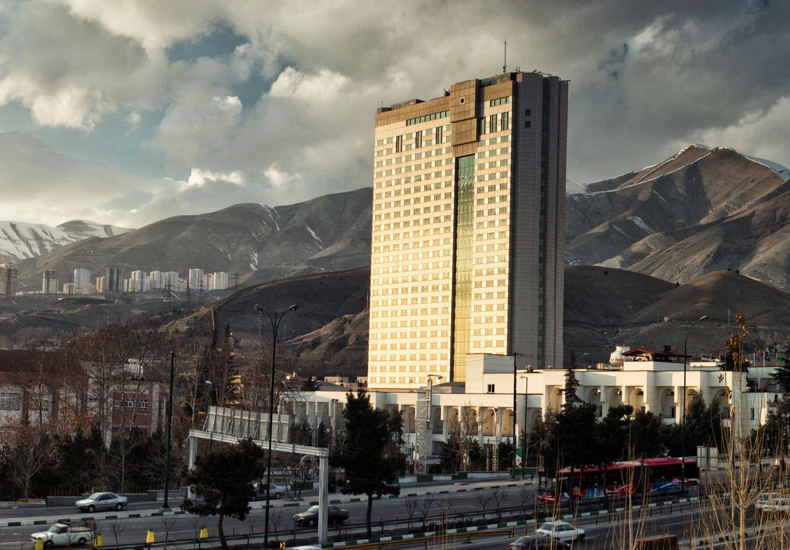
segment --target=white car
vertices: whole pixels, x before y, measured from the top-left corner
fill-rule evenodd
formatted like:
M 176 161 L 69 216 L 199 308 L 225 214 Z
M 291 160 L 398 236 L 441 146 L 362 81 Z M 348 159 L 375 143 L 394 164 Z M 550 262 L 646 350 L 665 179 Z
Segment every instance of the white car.
M 284 487 L 271 483 L 269 491 L 270 498 L 275 499 L 280 499 L 284 495 L 285 491 Z M 253 486 L 256 492 L 256 497 L 253 497 L 253 499 L 260 498 L 265 498 L 267 491 L 267 486 L 265 482 L 255 482 Z
M 543 524 L 536 532 L 539 536 L 545 536 L 566 542 L 578 540 L 583 540 L 586 534 L 583 529 L 575 528 L 571 523 L 558 521 L 551 521 Z
M 74 504 L 83 512 L 93 512 L 99 510 L 122 510 L 127 504 L 127 497 L 121 496 L 111 492 L 99 492 L 93 494 L 85 499 L 79 500 Z

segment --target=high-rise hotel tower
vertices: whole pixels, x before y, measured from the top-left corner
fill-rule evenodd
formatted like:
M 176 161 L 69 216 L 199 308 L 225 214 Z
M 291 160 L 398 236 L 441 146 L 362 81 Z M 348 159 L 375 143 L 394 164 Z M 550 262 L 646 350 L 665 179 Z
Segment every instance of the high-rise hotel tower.
M 413 389 L 425 385 L 429 374 L 440 374 L 439 382 L 465 381 L 467 354 L 520 354 L 519 367 L 549 368 L 563 366 L 563 275 L 568 81 L 544 74 L 515 72 L 453 84 L 443 97 L 427 101 L 413 100 L 379 109 L 376 118 L 368 379 L 370 388 Z

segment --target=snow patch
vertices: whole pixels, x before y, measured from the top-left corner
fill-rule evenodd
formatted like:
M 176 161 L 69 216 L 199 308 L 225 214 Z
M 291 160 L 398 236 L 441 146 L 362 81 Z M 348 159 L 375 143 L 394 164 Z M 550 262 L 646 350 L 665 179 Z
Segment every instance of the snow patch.
M 640 218 L 636 216 L 635 215 L 632 219 L 635 224 L 649 234 L 653 234 L 657 232 L 648 225 Z
M 782 165 L 775 162 L 760 158 L 747 155 L 742 155 L 750 160 L 756 163 L 764 165 L 772 170 L 781 177 L 785 179 L 790 179 L 790 169 Z
M 310 227 L 306 225 L 306 229 L 309 231 L 313 238 L 320 247 L 322 249 L 324 248 L 323 244 L 321 240 L 318 236 Z
M 654 181 L 663 176 L 667 176 L 694 164 L 709 156 L 715 149 L 710 149 L 706 154 L 686 164 L 681 166 L 674 170 L 662 174 L 653 178 L 647 179 L 643 179 L 641 178 L 635 182 L 627 186 L 614 189 L 594 192 L 589 194 L 597 194 L 610 193 L 626 189 Z M 676 159 L 682 152 L 688 149 L 688 147 L 672 157 L 661 163 L 655 168 L 657 169 L 671 161 Z M 645 177 L 656 171 L 654 170 L 644 176 Z

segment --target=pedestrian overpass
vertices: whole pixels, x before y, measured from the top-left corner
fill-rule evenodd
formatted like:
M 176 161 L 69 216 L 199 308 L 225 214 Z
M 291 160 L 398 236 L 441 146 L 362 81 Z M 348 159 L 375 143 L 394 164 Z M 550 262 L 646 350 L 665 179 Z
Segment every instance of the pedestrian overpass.
M 256 444 L 265 449 L 269 448 L 268 434 L 269 414 L 265 413 L 246 411 L 233 408 L 210 406 L 203 430 L 189 430 L 189 470 L 194 469 L 197 456 L 197 444 L 199 439 L 234 444 L 243 439 L 249 438 Z M 328 456 L 328 448 L 313 447 L 288 443 L 291 416 L 275 414 L 272 418 L 272 436 L 271 447 L 274 451 L 318 457 L 319 463 L 319 495 L 318 540 L 322 544 L 328 541 L 328 479 L 329 473 Z M 190 499 L 194 496 L 190 493 Z

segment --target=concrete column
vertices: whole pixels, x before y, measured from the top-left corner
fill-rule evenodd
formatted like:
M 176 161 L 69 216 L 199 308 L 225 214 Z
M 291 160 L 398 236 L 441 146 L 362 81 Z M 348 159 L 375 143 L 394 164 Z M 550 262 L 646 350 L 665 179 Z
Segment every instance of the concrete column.
M 318 541 L 320 545 L 328 542 L 328 478 L 329 474 L 328 455 L 319 457 L 319 507 L 318 530 Z
M 683 402 L 683 386 L 681 385 L 679 386 L 675 386 L 674 389 L 675 416 L 675 420 L 677 424 L 681 424 L 683 416 L 682 404 Z
M 643 389 L 644 393 L 643 399 L 645 406 L 645 410 L 648 412 L 654 412 L 660 415 L 660 392 L 658 392 L 655 383 L 655 377 L 651 374 L 649 374 Z
M 602 413 L 602 417 L 605 417 L 608 413 L 608 403 L 607 390 L 605 386 L 601 386 L 600 389 L 601 394 L 600 394 Z
M 194 470 L 196 465 L 197 445 L 198 439 L 194 437 L 190 437 L 189 439 L 188 462 L 188 466 L 190 471 Z M 194 500 L 196 496 L 190 485 L 187 490 L 187 498 Z

